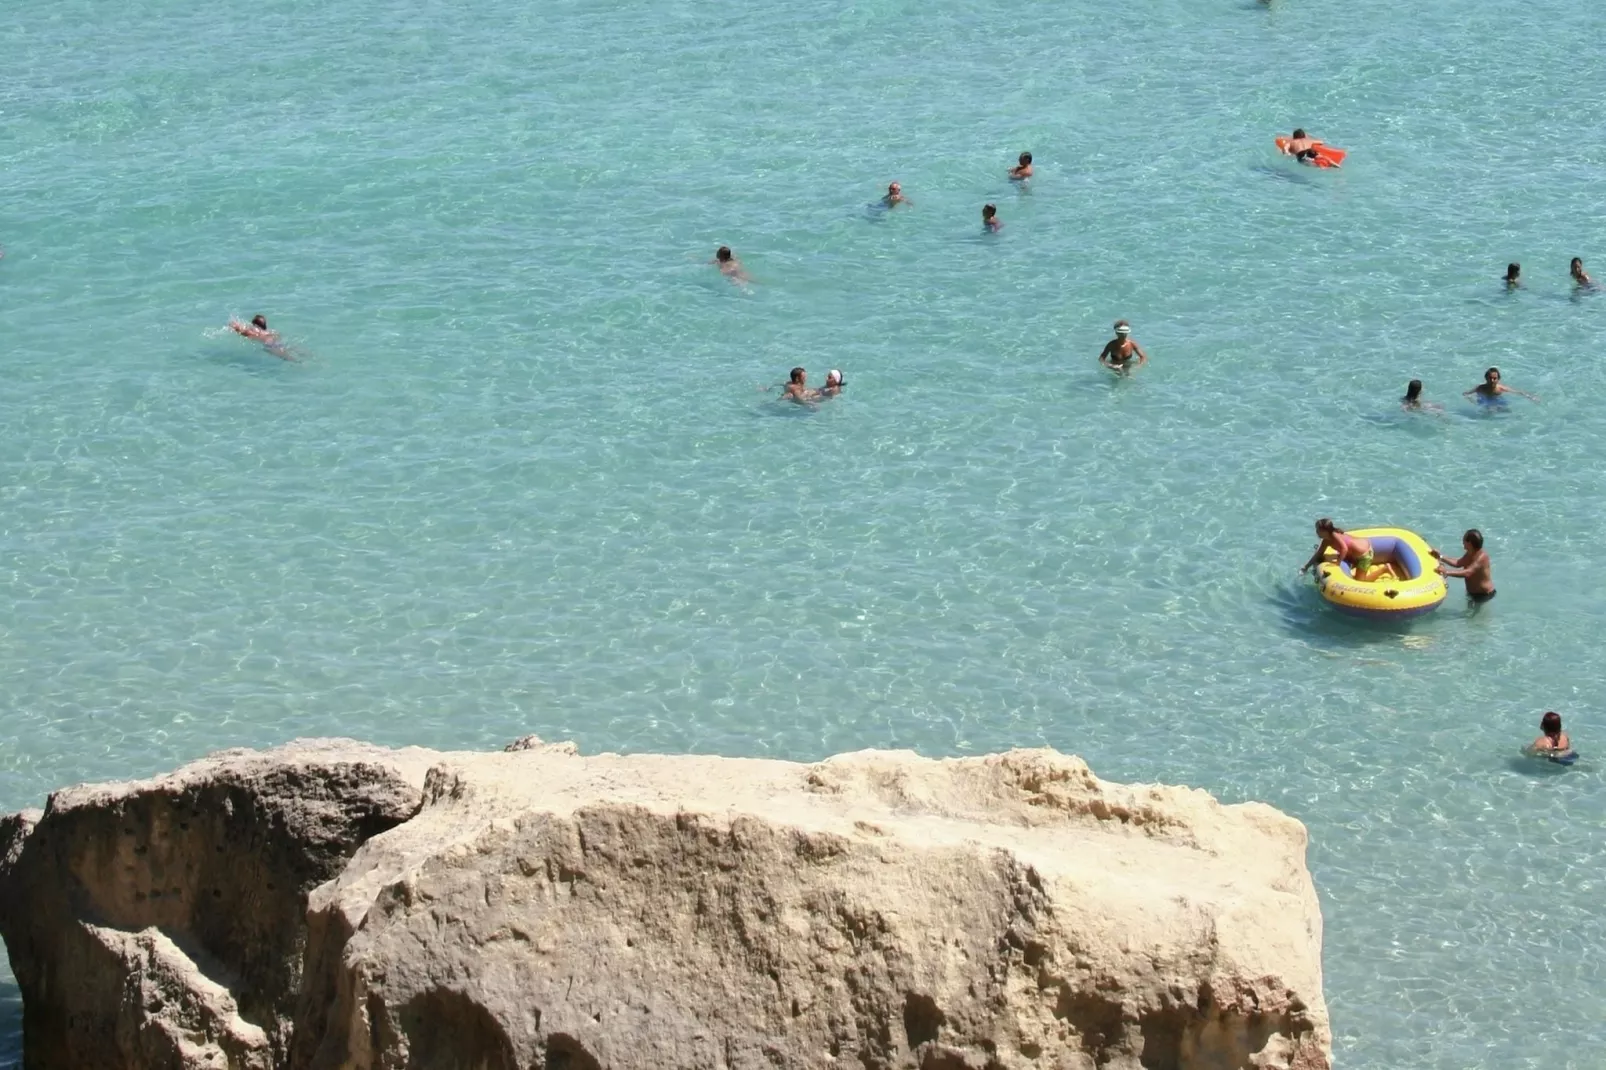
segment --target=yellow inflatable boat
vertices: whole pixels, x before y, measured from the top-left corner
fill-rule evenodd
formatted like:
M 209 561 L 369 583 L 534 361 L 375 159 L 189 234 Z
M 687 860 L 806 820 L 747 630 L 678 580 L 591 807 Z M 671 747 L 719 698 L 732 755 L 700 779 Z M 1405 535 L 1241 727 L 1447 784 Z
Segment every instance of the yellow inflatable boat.
M 1428 544 L 1417 534 L 1402 529 L 1372 528 L 1347 531 L 1350 536 L 1368 539 L 1374 554 L 1374 578 L 1367 582 L 1356 579 L 1349 564 L 1338 561 L 1331 547 L 1316 569 L 1316 581 L 1321 596 L 1341 610 L 1358 616 L 1395 620 L 1427 613 L 1437 608 L 1447 597 L 1447 581 L 1435 571 L 1437 562 L 1430 556 Z

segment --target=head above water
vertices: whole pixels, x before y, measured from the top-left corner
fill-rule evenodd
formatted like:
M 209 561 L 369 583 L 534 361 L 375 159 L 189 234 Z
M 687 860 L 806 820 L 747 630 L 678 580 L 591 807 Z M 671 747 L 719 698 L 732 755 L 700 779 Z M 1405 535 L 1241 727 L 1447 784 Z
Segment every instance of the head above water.
M 1405 396 L 1405 400 L 1412 401 L 1419 399 L 1423 386 L 1422 381 L 1418 379 L 1414 379 L 1409 382 Z
M 1547 711 L 1541 718 L 1541 729 L 1544 734 L 1552 736 L 1559 735 L 1562 729 L 1562 719 L 1556 711 Z
M 1576 279 L 1580 277 L 1584 274 L 1583 263 L 1581 258 L 1575 257 L 1570 261 L 1569 271 L 1571 276 Z
M 1337 527 L 1333 521 L 1329 518 L 1319 518 L 1315 523 L 1315 530 L 1319 535 L 1324 536 L 1343 533 L 1343 529 Z
M 1520 263 L 1513 262 L 1508 264 L 1505 277 L 1509 281 L 1516 281 L 1520 276 Z
M 1025 166 L 1030 165 L 1033 161 L 1033 155 L 1030 151 L 1019 153 L 1018 161 L 1021 166 Z
M 720 246 L 716 252 L 716 259 L 721 262 L 729 262 L 733 257 L 732 250 L 727 246 Z
M 1113 328 L 1116 334 L 1122 336 L 1130 335 L 1132 329 L 1128 321 L 1123 319 L 1115 322 Z
M 985 205 L 982 210 L 982 217 L 985 222 L 991 220 L 996 216 L 997 212 L 996 206 L 990 203 Z
M 1489 367 L 1484 374 L 1484 381 L 1491 384 L 1501 379 L 1501 371 L 1496 367 Z
M 803 384 L 806 380 L 806 371 L 804 367 L 800 366 L 791 369 L 790 376 L 790 382 L 796 384 Z
M 1303 128 L 1297 128 L 1293 131 L 1292 138 L 1294 140 L 1301 140 L 1306 138 L 1307 134 Z
M 1464 546 L 1472 550 L 1482 550 L 1484 543 L 1484 537 L 1480 530 L 1476 529 L 1469 529 L 1464 533 L 1462 541 Z
M 889 195 L 896 195 L 901 194 L 901 184 L 895 181 L 890 183 L 887 191 Z
M 254 327 L 265 330 L 269 327 L 265 316 L 258 314 L 252 318 L 251 323 Z
M 844 379 L 841 370 L 832 369 L 828 372 L 826 382 L 827 386 L 833 386 L 840 387 L 844 385 Z

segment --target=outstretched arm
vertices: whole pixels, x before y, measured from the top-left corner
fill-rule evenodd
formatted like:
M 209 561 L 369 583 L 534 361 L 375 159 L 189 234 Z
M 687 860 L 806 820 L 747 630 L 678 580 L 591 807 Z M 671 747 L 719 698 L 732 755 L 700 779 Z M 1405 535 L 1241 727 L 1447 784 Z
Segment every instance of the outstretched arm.
M 1325 540 L 1318 544 L 1312 556 L 1299 571 L 1303 574 L 1322 560 L 1327 546 Z

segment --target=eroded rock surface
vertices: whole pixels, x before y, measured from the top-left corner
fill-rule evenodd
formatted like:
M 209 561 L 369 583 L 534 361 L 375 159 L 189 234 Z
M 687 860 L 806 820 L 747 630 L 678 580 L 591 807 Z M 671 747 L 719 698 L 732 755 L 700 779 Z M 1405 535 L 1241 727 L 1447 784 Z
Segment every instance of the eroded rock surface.
M 904 753 L 857 752 L 814 765 L 701 757 L 582 755 L 529 739 L 505 754 L 386 752 L 350 744 L 296 745 L 274 753 L 225 755 L 158 781 L 57 794 L 43 817 L 0 824 L 0 906 L 27 1008 L 30 1066 L 540 1070 L 791 1067 L 1220 1070 L 1251 1067 L 1326 1070 L 1331 1046 L 1320 975 L 1321 926 L 1300 824 L 1261 804 L 1223 807 L 1201 791 L 1102 783 L 1077 759 L 1041 750 L 939 762 Z M 58 913 L 16 918 L 54 894 Z M 224 801 L 254 816 L 220 824 Z M 65 967 L 75 979 L 67 996 L 51 978 Z M 160 841 L 164 862 L 143 861 Z

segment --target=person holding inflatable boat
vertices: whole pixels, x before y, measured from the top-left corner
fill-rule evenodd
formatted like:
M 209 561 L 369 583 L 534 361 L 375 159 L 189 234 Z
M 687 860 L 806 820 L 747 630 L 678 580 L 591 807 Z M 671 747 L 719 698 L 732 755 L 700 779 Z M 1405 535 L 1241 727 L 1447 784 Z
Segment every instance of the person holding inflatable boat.
M 1321 562 L 1327 549 L 1332 548 L 1341 561 L 1350 564 L 1355 579 L 1359 582 L 1366 583 L 1372 582 L 1387 571 L 1387 565 L 1378 566 L 1374 562 L 1374 551 L 1370 540 L 1349 534 L 1337 527 L 1330 518 L 1320 518 L 1315 523 L 1315 530 L 1321 540 L 1312 556 L 1300 570 L 1302 575 Z

